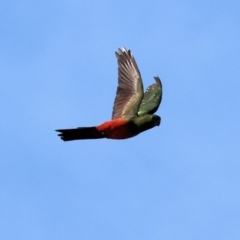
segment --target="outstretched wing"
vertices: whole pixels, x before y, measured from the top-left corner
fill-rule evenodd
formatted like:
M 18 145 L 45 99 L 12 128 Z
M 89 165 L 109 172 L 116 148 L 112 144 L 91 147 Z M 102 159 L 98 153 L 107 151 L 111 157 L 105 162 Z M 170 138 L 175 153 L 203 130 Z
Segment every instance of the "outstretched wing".
M 151 85 L 147 88 L 141 103 L 140 106 L 138 113 L 138 116 L 142 116 L 148 114 L 152 114 L 156 112 L 161 102 L 162 98 L 162 85 L 161 81 L 159 77 L 154 77 L 156 83 L 155 83 Z
M 115 53 L 117 58 L 118 64 L 118 84 L 116 96 L 114 103 L 113 111 L 112 115 L 112 119 L 123 118 L 129 118 L 133 116 L 136 116 L 139 109 L 140 104 L 143 97 L 143 86 L 141 77 L 140 72 L 137 65 L 133 55 L 132 55 L 131 51 L 124 48 L 122 48 Z

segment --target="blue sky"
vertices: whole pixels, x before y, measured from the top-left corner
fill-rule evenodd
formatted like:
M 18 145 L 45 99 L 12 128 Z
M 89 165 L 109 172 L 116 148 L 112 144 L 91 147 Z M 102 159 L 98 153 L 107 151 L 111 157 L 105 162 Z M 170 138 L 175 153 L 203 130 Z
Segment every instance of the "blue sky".
M 25 239 L 38 240 L 42 239 L 127 240 L 193 240 L 213 239 L 224 240 L 238 240 L 240 236 L 240 103 L 239 95 L 240 89 L 240 1 L 112 1 L 108 0 L 98 1 L 38 1 L 2 1 L 0 9 L 0 105 L 2 113 L 0 118 L 1 146 L 0 177 L 0 240 Z M 161 126 L 124 141 L 102 140 L 76 141 L 65 143 L 56 136 L 55 129 L 97 125 L 110 119 L 117 86 L 117 65 L 114 51 L 123 46 L 132 50 L 141 72 L 145 88 L 154 82 L 153 76 L 159 75 L 163 84 L 163 101 L 157 113 L 162 119 Z

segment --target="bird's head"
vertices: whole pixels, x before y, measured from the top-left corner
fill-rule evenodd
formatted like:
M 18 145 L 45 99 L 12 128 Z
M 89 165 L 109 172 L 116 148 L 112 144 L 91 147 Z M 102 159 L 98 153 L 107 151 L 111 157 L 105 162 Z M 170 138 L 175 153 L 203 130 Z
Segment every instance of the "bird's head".
M 133 131 L 140 132 L 145 131 L 154 127 L 160 125 L 161 119 L 158 115 L 153 115 L 149 114 L 141 117 L 137 117 L 132 120 L 131 128 Z

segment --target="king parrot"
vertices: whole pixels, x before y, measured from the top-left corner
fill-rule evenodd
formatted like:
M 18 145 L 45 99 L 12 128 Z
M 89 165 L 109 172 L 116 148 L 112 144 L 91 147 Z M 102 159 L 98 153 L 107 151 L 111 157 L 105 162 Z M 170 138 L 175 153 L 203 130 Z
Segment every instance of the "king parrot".
M 118 49 L 118 52 L 115 52 L 118 64 L 118 85 L 112 113 L 112 119 L 94 127 L 80 127 L 72 129 L 60 129 L 56 130 L 63 141 L 106 138 L 111 139 L 125 139 L 133 137 L 144 131 L 160 125 L 161 119 L 158 115 L 154 115 L 160 105 L 162 97 L 162 85 L 159 77 L 154 77 L 155 83 L 149 86 L 144 93 L 143 90 L 143 85 L 140 72 L 138 68 L 137 64 L 131 51 L 123 47 L 122 49 Z

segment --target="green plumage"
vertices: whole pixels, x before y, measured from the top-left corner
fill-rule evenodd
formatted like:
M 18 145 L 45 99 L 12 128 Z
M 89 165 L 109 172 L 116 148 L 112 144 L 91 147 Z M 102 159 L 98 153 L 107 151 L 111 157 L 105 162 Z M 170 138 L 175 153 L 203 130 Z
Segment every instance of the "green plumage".
M 139 116 L 143 116 L 147 114 L 152 114 L 156 112 L 161 102 L 162 98 L 162 85 L 160 80 L 159 77 L 154 77 L 156 83 L 153 84 L 148 87 L 145 92 L 139 108 L 138 115 Z
M 157 115 L 148 114 L 140 117 L 135 117 L 129 121 L 129 131 L 134 134 L 136 135 L 142 132 L 150 129 L 156 126 L 159 126 L 161 121 L 161 118 Z

